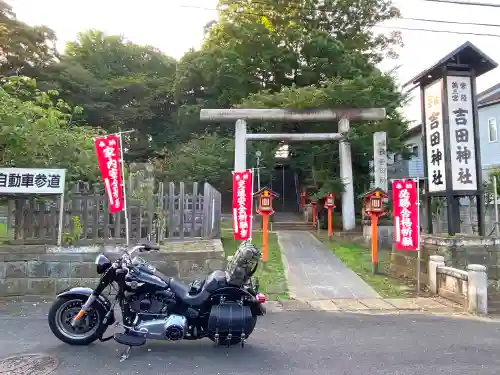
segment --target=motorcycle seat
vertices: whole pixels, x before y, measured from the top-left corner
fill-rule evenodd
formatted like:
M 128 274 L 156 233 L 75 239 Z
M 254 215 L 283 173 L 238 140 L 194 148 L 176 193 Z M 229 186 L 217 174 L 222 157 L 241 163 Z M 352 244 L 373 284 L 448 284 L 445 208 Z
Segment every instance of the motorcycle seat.
M 190 293 L 191 289 L 190 287 L 170 277 L 169 286 L 172 291 L 182 300 L 187 304 L 193 306 L 198 306 L 202 304 L 207 301 L 210 296 L 212 292 L 219 288 L 224 287 L 226 280 L 224 271 L 214 271 L 208 276 L 200 289 L 197 293 Z

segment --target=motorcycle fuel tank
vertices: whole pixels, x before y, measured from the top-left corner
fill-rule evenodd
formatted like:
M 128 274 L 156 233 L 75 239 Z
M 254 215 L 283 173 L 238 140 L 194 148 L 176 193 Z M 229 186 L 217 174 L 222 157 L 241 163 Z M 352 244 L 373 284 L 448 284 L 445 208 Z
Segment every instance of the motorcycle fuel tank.
M 135 271 L 130 273 L 130 277 L 134 280 L 138 282 L 145 283 L 144 288 L 148 288 L 158 289 L 162 290 L 168 288 L 168 282 L 152 274 L 141 271 Z

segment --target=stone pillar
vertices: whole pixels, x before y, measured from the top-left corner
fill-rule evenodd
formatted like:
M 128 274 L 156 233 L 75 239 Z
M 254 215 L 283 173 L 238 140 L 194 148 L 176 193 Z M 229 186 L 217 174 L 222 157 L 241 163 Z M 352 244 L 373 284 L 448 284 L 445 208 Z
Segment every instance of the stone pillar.
M 483 315 L 487 314 L 487 288 L 488 284 L 487 277 L 486 267 L 482 265 L 470 264 L 472 265 L 468 265 L 468 312 L 475 313 Z
M 237 120 L 235 127 L 235 148 L 234 171 L 237 172 L 241 172 L 246 170 L 246 158 L 247 138 L 246 140 L 247 132 L 246 120 Z
M 432 294 L 437 295 L 438 293 L 438 282 L 437 271 L 438 267 L 444 267 L 445 265 L 444 257 L 443 256 L 435 255 L 431 255 L 429 261 L 428 271 L 429 279 L 429 287 Z
M 352 169 L 351 148 L 349 142 L 341 141 L 339 146 L 340 162 L 340 176 L 345 186 L 345 190 L 342 194 L 342 212 L 343 230 L 347 231 L 355 229 L 356 222 L 355 221 L 355 210 L 354 197 L 353 178 Z M 349 119 L 343 118 L 339 122 L 339 133 L 343 134 L 349 132 Z

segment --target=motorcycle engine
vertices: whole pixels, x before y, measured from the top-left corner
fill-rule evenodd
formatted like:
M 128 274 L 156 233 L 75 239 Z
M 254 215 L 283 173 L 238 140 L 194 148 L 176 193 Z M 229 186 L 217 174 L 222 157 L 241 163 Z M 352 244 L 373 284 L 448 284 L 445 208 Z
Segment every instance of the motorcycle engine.
M 165 338 L 168 340 L 174 341 L 183 339 L 186 333 L 187 329 L 187 320 L 184 316 L 172 314 L 166 319 L 164 327 L 165 331 Z
M 154 294 L 139 294 L 131 296 L 129 301 L 130 309 L 134 312 L 140 314 L 168 314 L 168 305 L 169 301 L 165 297 L 164 295 Z
M 175 341 L 183 339 L 187 335 L 188 326 L 186 317 L 179 315 L 173 314 L 165 318 L 154 319 L 141 322 L 135 326 L 135 332 L 147 338 L 156 339 L 161 339 Z

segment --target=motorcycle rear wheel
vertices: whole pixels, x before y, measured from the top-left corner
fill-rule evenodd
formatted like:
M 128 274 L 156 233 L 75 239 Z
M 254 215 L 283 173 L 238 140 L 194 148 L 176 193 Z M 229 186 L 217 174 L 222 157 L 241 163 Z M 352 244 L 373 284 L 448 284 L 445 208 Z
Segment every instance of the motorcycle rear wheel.
M 86 297 L 74 296 L 67 296 L 59 298 L 54 302 L 49 311 L 48 318 L 49 326 L 52 332 L 58 339 L 67 344 L 81 346 L 90 344 L 100 338 L 109 327 L 102 322 L 107 312 L 101 306 L 96 303 L 93 304 L 87 313 L 82 319 L 82 322 L 75 328 L 71 327 L 71 319 L 75 316 L 86 301 Z
M 252 319 L 252 326 L 250 332 L 246 332 L 246 338 L 244 339 L 248 339 L 252 333 L 256 325 L 257 321 L 257 316 L 253 316 Z M 230 339 L 229 345 L 231 346 L 236 345 L 241 343 L 241 337 L 235 336 Z M 227 340 L 223 339 L 219 339 L 219 344 L 222 345 L 227 345 Z M 215 342 L 215 337 L 211 335 L 208 335 L 208 337 L 211 341 Z

